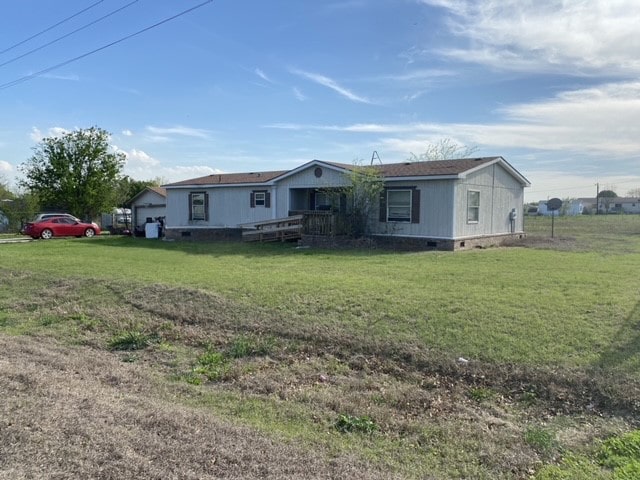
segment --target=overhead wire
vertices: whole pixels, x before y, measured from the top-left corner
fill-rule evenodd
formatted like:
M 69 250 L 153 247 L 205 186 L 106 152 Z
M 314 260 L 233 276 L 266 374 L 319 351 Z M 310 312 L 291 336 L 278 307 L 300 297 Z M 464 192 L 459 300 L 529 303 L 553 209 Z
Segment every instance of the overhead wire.
M 60 63 L 34 73 L 22 77 L 13 81 L 5 83 L 0 85 L 0 91 L 27 81 L 44 74 L 77 61 L 130 39 L 191 12 L 213 2 L 213 0 L 207 0 L 201 3 L 172 16 L 158 22 L 143 29 L 95 49 Z
M 0 67 L 7 65 L 14 62 L 51 45 L 89 27 L 98 23 L 108 18 L 125 9 L 138 2 L 140 0 L 134 0 L 129 3 L 97 19 L 76 29 L 45 44 L 31 50 L 23 54 L 13 58 L 0 64 Z
M 9 47 L 1 51 L 0 50 L 0 55 L 1 55 L 45 33 L 85 12 L 96 6 L 105 0 L 99 0 L 93 4 L 68 17 L 49 27 Z

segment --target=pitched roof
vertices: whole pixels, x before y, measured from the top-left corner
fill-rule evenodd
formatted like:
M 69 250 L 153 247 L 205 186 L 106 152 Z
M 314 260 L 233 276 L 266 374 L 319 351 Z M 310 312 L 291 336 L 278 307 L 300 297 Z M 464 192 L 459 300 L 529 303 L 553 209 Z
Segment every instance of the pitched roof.
M 502 157 L 486 157 L 482 158 L 475 158 L 448 160 L 442 160 L 415 162 L 408 162 L 389 164 L 384 164 L 376 166 L 385 178 L 396 177 L 433 176 L 440 176 L 457 175 L 468 171 L 485 164 L 495 161 Z
M 151 190 L 160 195 L 164 197 L 166 197 L 166 189 L 162 187 L 156 186 L 150 186 L 152 187 L 147 187 Z
M 217 185 L 248 184 L 263 183 L 268 182 L 273 179 L 287 172 L 288 171 L 268 171 L 266 172 L 234 173 L 222 174 L 216 174 L 173 183 L 165 185 L 167 187 L 184 186 Z
M 501 156 L 489 157 L 443 160 L 416 162 L 408 162 L 373 165 L 386 179 L 410 177 L 449 177 L 463 174 L 490 163 L 501 161 L 517 176 L 521 178 L 524 184 L 529 185 L 529 181 L 507 163 Z M 168 187 L 249 184 L 267 183 L 280 177 L 290 175 L 313 164 L 326 164 L 347 171 L 353 170 L 356 166 L 342 163 L 314 160 L 308 163 L 288 171 L 273 171 L 244 173 L 216 174 L 164 185 Z
M 135 195 L 132 198 L 127 201 L 127 204 L 130 204 L 136 200 L 140 197 L 146 192 L 148 191 L 152 191 L 166 199 L 166 190 L 164 187 L 150 186 L 146 187 Z

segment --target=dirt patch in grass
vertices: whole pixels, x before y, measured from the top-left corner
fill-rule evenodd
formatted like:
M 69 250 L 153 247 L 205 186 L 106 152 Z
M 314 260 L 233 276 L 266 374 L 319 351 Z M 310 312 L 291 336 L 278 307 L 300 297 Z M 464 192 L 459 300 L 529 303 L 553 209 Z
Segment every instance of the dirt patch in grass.
M 605 371 L 463 361 L 424 346 L 355 333 L 332 323 L 309 322 L 306 313 L 271 310 L 206 291 L 160 285 L 146 285 L 77 279 L 51 280 L 16 274 L 4 283 L 15 295 L 0 298 L 0 307 L 11 311 L 6 324 L 30 323 L 23 332 L 41 337 L 0 337 L 0 389 L 8 399 L 0 408 L 0 461 L 0 478 L 90 477 L 95 478 L 388 478 L 443 478 L 510 479 L 529 478 L 541 464 L 558 461 L 565 447 L 584 449 L 588 442 L 634 425 L 640 413 L 640 381 Z M 358 426 L 371 420 L 371 432 L 364 434 L 337 434 L 336 422 L 343 418 Z M 145 337 L 139 349 L 118 348 L 114 339 Z M 53 335 L 68 346 L 45 339 Z
M 445 353 L 406 343 L 400 344 L 365 335 L 349 335 L 344 331 L 321 325 L 303 323 L 276 313 L 242 304 L 207 292 L 153 285 L 120 295 L 124 302 L 155 318 L 176 323 L 183 326 L 181 337 L 195 344 L 207 344 L 222 350 L 239 334 L 268 335 L 278 339 L 276 347 L 269 352 L 270 359 L 288 364 L 332 357 L 351 372 L 360 375 L 387 375 L 416 384 L 455 388 L 489 388 L 514 401 L 529 401 L 551 414 L 562 413 L 566 414 L 589 411 L 633 417 L 640 415 L 640 383 L 633 378 L 623 375 L 612 377 L 608 372 L 595 369 L 574 369 L 508 364 L 496 364 L 477 361 L 459 363 Z
M 504 243 L 504 246 L 512 247 L 517 246 L 531 248 L 548 249 L 565 251 L 582 250 L 586 250 L 588 246 L 581 245 L 575 237 L 559 236 L 550 237 L 550 234 L 547 236 L 532 234 L 534 235 L 529 234 L 524 238 L 511 240 Z
M 69 348 L 41 338 L 0 336 L 0 390 L 3 394 L 0 410 L 0 479 L 87 478 L 106 479 L 139 478 L 152 479 L 261 478 L 389 478 L 390 473 L 377 471 L 348 455 L 340 455 L 330 458 L 264 435 L 254 430 L 233 425 L 204 412 L 173 403 L 166 398 L 172 395 L 192 395 L 188 388 L 178 392 L 159 386 L 152 373 L 138 365 L 123 363 L 114 355 L 82 347 Z

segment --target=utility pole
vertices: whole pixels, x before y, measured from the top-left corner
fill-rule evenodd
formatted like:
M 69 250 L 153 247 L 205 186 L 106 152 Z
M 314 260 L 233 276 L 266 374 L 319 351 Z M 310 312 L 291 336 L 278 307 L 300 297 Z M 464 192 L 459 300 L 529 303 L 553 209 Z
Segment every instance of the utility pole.
M 597 190 L 596 199 L 596 215 L 599 214 L 599 183 L 596 183 Z

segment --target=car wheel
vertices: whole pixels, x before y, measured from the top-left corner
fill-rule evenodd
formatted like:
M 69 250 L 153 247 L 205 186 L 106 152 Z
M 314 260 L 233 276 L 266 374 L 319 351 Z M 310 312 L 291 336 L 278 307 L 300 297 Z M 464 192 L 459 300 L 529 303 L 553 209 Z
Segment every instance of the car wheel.
M 52 230 L 48 229 L 45 229 L 41 232 L 40 237 L 43 239 L 50 239 L 53 237 L 53 233 Z
M 84 233 L 85 236 L 88 237 L 93 237 L 95 235 L 95 231 L 91 228 L 87 228 Z

